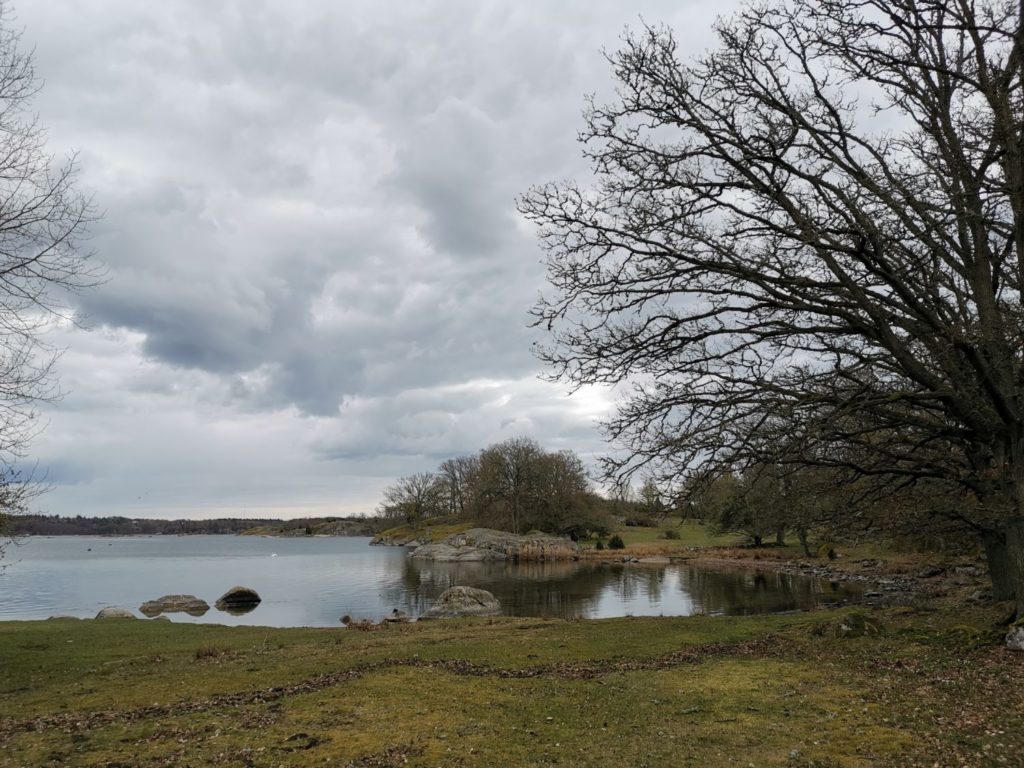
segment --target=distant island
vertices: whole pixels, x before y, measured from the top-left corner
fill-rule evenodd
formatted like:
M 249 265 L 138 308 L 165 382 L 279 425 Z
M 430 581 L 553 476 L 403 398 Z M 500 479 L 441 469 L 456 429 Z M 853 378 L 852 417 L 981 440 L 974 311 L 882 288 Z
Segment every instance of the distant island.
M 14 536 L 35 535 L 55 536 L 68 535 L 196 535 L 229 534 L 299 537 L 304 536 L 375 536 L 386 524 L 382 520 L 364 516 L 281 519 L 248 518 L 184 519 L 171 520 L 161 519 L 129 518 L 120 516 L 104 517 L 63 517 L 55 515 L 20 515 L 9 518 L 6 534 Z

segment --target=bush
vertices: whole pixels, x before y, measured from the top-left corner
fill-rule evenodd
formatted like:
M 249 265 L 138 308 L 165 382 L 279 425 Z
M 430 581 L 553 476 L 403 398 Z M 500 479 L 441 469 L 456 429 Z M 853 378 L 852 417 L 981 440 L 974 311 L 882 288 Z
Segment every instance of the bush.
M 656 527 L 658 523 L 656 519 L 648 515 L 634 513 L 623 518 L 622 523 L 628 527 Z
M 616 534 L 611 537 L 608 543 L 609 549 L 625 549 L 625 544 L 623 540 L 620 536 Z
M 662 532 L 661 537 L 668 540 L 678 540 L 682 537 L 679 531 L 675 529 L 667 529 Z
M 598 539 L 596 543 L 595 548 L 597 550 L 603 550 L 605 549 L 605 545 L 603 540 L 602 539 Z

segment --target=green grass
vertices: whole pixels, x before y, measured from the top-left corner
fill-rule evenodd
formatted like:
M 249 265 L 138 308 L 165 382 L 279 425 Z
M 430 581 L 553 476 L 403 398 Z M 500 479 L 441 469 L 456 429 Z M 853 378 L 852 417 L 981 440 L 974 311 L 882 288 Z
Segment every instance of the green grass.
M 666 551 L 687 549 L 697 547 L 734 546 L 742 543 L 741 538 L 735 535 L 719 535 L 714 533 L 710 527 L 693 520 L 681 521 L 677 518 L 667 518 L 662 525 L 654 526 L 620 526 L 611 533 L 621 536 L 628 549 L 647 549 L 652 548 Z M 679 534 L 679 539 L 665 539 L 663 533 L 670 528 Z M 581 542 L 586 546 L 593 548 L 597 544 L 595 540 Z
M 435 521 L 401 525 L 382 531 L 377 538 L 415 539 L 423 543 L 440 541 L 448 536 L 465 531 L 478 526 L 471 522 L 455 522 L 445 519 L 440 519 Z
M 0 622 L 0 766 L 94 765 L 101 766 L 213 765 L 468 766 L 735 766 L 998 765 L 1000 756 L 1013 763 L 1024 748 L 1024 657 L 999 648 L 993 609 L 933 612 L 887 611 L 872 614 L 887 628 L 881 637 L 838 639 L 831 630 L 840 614 L 818 613 L 760 617 L 627 618 L 596 621 L 486 619 L 416 624 L 370 632 L 341 629 L 266 629 L 122 620 Z

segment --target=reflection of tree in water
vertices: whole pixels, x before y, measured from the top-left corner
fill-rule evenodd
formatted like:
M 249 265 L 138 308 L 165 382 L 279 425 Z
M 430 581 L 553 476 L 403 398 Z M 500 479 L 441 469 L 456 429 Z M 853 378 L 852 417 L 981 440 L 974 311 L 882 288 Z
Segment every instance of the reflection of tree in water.
M 683 592 L 691 597 L 696 608 L 705 613 L 739 615 L 809 609 L 825 604 L 830 604 L 856 599 L 862 594 L 863 589 L 854 585 L 844 585 L 798 575 L 777 572 L 725 571 L 714 571 L 691 567 L 681 569 L 680 585 Z
M 382 594 L 386 601 L 417 616 L 430 606 L 443 591 L 453 586 L 472 586 L 492 592 L 498 599 L 505 615 L 569 617 L 593 615 L 601 593 L 615 582 L 615 575 L 606 567 L 567 561 L 514 564 L 502 562 L 490 563 L 443 563 L 407 558 L 404 562 L 400 579 L 386 586 Z
M 624 604 L 636 600 L 659 604 L 664 596 L 666 580 L 670 572 L 677 574 L 681 591 L 690 598 L 696 611 L 717 614 L 748 614 L 802 609 L 858 597 L 860 589 L 795 575 L 771 572 L 733 571 L 716 571 L 680 566 L 642 567 L 603 563 L 557 562 L 505 563 L 443 563 L 406 558 L 395 578 L 384 585 L 381 595 L 388 605 L 417 616 L 432 605 L 443 591 L 453 586 L 472 586 L 490 591 L 498 598 L 504 614 L 518 616 L 576 617 L 597 615 L 602 596 L 614 596 L 623 604 L 620 615 L 630 612 Z
M 666 573 L 666 567 L 642 567 L 610 565 L 606 569 L 615 576 L 614 585 L 618 594 L 625 600 L 630 601 L 639 596 L 646 597 L 652 602 L 660 602 Z

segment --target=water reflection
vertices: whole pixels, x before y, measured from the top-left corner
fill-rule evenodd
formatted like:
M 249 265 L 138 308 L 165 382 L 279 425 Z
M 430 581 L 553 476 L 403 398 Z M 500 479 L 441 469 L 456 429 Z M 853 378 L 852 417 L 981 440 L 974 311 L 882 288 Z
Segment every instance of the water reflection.
M 560 617 L 595 617 L 621 615 L 686 615 L 694 613 L 740 615 L 800 610 L 858 599 L 862 593 L 860 586 L 827 582 L 793 574 L 739 570 L 713 570 L 682 565 L 632 565 L 613 563 L 581 563 L 575 562 L 510 564 L 500 563 L 438 563 L 407 558 L 402 565 L 400 579 L 389 584 L 380 595 L 387 602 L 415 616 L 427 609 L 446 588 L 461 585 L 487 589 L 497 597 L 506 615 Z
M 213 610 L 198 618 L 174 613 L 171 620 L 282 626 L 337 626 L 341 615 L 380 620 L 397 608 L 416 618 L 447 588 L 457 585 L 480 587 L 496 594 L 505 615 L 597 618 L 633 615 L 743 614 L 800 610 L 859 598 L 862 590 L 855 585 L 835 584 L 800 576 L 748 570 L 707 570 L 682 563 L 667 565 L 634 565 L 592 562 L 526 563 L 436 563 L 413 560 L 401 548 L 369 547 L 367 539 L 324 538 L 296 539 L 225 536 L 95 538 L 33 537 L 23 545 L 0 577 L 0 619 L 44 618 L 64 614 L 91 618 L 103 606 L 115 605 L 134 610 L 157 595 L 192 594 L 211 600 L 234 583 L 253 588 L 264 598 L 258 610 L 242 613 Z
M 225 604 L 223 603 L 216 603 L 217 610 L 233 616 L 242 616 L 250 613 L 258 607 L 260 603 Z M 203 615 L 201 614 L 192 614 L 195 615 Z

